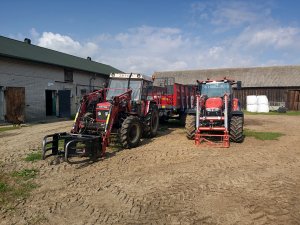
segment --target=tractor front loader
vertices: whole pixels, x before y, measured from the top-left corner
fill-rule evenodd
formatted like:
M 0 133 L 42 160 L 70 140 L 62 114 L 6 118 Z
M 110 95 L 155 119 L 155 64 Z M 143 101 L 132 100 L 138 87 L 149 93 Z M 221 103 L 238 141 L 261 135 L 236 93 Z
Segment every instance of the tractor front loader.
M 233 97 L 232 85 L 238 84 L 238 90 L 242 84 L 239 82 L 225 78 L 220 80 L 215 80 L 197 81 L 198 85 L 198 93 L 196 96 L 196 105 L 195 109 L 189 111 L 187 116 L 185 128 L 186 128 L 186 135 L 188 139 L 194 139 L 196 146 L 205 143 L 209 145 L 228 148 L 230 145 L 230 140 L 239 143 L 243 141 L 243 131 L 244 115 L 240 108 L 239 100 Z
M 112 134 L 118 137 L 121 144 L 124 148 L 134 148 L 138 145 L 142 136 L 148 138 L 156 136 L 158 128 L 159 118 L 157 104 L 153 101 L 147 100 L 143 87 L 147 90 L 147 85 L 151 85 L 151 82 L 147 80 L 141 74 L 111 74 L 110 77 L 109 87 L 88 94 L 83 97 L 75 119 L 74 125 L 70 133 L 57 133 L 45 136 L 43 142 L 43 159 L 45 159 L 47 151 L 52 151 L 52 155 L 64 154 L 65 161 L 71 163 L 70 158 L 73 156 L 86 156 L 92 159 L 104 156 Z

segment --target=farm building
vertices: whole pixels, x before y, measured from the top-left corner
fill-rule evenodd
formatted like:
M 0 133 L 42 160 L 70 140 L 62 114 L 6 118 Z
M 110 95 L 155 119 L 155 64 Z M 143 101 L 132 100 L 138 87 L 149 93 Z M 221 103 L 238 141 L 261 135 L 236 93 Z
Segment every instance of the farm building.
M 213 69 L 199 70 L 177 71 L 155 72 L 152 76 L 159 77 L 174 77 L 177 83 L 196 85 L 196 80 L 206 80 L 207 78 L 214 79 L 221 79 L 225 77 L 233 79 L 237 81 L 242 81 L 242 90 L 234 90 L 234 95 L 240 99 L 242 107 L 246 109 L 246 95 L 265 95 L 268 97 L 270 104 L 284 104 L 290 110 L 300 110 L 300 66 L 275 66 L 271 67 L 264 67 L 242 68 L 231 68 Z
M 24 42 L 15 40 L 0 36 L 0 121 L 4 121 L 13 122 L 17 120 L 25 121 L 42 120 L 50 116 L 68 117 L 76 112 L 81 96 L 96 89 L 103 87 L 103 83 L 106 82 L 111 72 L 121 72 L 111 66 L 92 61 L 90 57 L 85 59 L 33 45 L 29 39 L 25 39 Z

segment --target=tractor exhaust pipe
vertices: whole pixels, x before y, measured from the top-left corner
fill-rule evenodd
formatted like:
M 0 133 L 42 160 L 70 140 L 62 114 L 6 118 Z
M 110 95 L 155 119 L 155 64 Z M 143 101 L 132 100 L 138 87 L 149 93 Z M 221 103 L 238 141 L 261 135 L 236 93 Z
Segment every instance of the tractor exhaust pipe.
M 132 75 L 132 73 L 130 73 L 128 81 L 128 84 L 127 89 L 130 89 L 130 83 Z

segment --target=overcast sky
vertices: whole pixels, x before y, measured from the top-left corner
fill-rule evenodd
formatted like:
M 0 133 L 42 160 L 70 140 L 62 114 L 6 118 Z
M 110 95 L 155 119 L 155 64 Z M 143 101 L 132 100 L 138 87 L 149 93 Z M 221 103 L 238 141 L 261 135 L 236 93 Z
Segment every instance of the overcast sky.
M 209 0 L 205 1 L 175 0 L 125 0 L 49 1 L 33 0 L 21 1 L 11 0 L 1 2 L 0 13 L 0 28 L 1 35 L 15 39 L 22 40 L 26 37 L 31 38 L 33 44 L 75 55 L 85 58 L 89 56 L 96 61 L 111 65 L 126 72 L 137 72 L 150 75 L 155 71 L 201 69 L 206 68 L 238 67 L 300 64 L 300 1 L 285 0 L 247 1 L 219 1 Z

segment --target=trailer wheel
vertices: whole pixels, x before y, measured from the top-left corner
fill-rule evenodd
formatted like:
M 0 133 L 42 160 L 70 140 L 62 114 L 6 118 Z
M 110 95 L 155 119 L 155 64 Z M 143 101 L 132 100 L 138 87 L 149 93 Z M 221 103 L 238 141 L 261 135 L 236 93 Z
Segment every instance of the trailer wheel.
M 132 148 L 137 147 L 140 141 L 142 132 L 140 120 L 135 116 L 129 116 L 123 121 L 122 126 L 120 131 L 120 135 L 121 143 L 124 148 Z
M 196 116 L 194 115 L 187 115 L 186 118 L 185 126 L 186 136 L 187 138 L 192 140 L 193 138 L 194 140 L 196 129 Z
M 148 138 L 155 137 L 157 134 L 158 129 L 159 125 L 159 116 L 158 109 L 156 105 L 152 105 L 151 107 L 150 105 L 150 109 L 145 119 L 145 123 L 147 127 L 144 129 L 145 131 L 143 136 Z
M 243 142 L 244 137 L 243 134 L 243 117 L 239 116 L 232 116 L 230 123 L 230 140 L 234 142 L 239 143 Z

